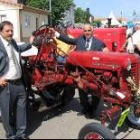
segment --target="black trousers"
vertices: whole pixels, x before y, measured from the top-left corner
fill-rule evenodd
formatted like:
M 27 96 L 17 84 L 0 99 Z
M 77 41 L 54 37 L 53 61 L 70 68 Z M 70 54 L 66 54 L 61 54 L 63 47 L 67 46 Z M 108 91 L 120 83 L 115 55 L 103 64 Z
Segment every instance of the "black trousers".
M 97 108 L 100 102 L 100 98 L 96 96 L 92 95 L 92 100 L 90 103 L 88 96 L 88 94 L 83 91 L 84 90 L 79 89 L 79 93 L 80 103 L 83 108 L 88 108 L 92 111 L 96 111 Z
M 19 80 L 19 81 L 15 83 L 11 83 L 9 82 L 7 86 L 3 88 L 4 87 L 0 87 L 0 107 L 2 118 L 3 125 L 6 132 L 6 136 L 8 139 L 12 139 L 18 137 L 24 136 L 25 135 L 26 127 L 27 127 L 26 120 L 26 92 L 23 84 L 21 80 Z

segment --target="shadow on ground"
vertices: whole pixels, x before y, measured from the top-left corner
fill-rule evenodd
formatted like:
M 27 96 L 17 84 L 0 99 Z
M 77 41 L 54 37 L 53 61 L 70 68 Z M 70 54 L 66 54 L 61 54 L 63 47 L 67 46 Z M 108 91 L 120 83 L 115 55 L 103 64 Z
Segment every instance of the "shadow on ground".
M 30 135 L 36 131 L 42 124 L 45 121 L 47 121 L 56 117 L 64 115 L 62 114 L 64 113 L 68 113 L 72 111 L 75 112 L 77 112 L 77 115 L 81 110 L 81 106 L 80 106 L 78 98 L 74 98 L 68 105 L 62 107 L 58 107 L 52 110 L 47 111 L 47 110 L 40 112 L 36 112 L 32 110 L 29 110 L 28 113 L 29 118 L 28 119 L 29 124 L 28 125 L 28 130 L 27 134 Z M 130 134 L 131 132 L 129 130 L 129 126 L 125 123 L 122 128 L 119 129 L 118 133 L 115 133 L 116 137 L 119 138 L 120 138 L 120 133 L 127 133 L 122 136 L 121 134 L 121 139 L 122 137 L 124 138 Z M 94 120 L 100 121 L 100 114 L 104 109 L 102 105 L 103 105 L 103 101 L 101 101 L 96 113 L 96 118 Z M 112 132 L 114 132 L 113 130 Z
M 28 127 L 27 134 L 30 135 L 36 131 L 42 124 L 45 121 L 47 121 L 54 118 L 55 117 L 61 116 L 64 114 L 62 113 L 72 112 L 70 111 L 76 112 L 77 112 L 77 113 L 81 111 L 81 108 L 79 102 L 77 98 L 74 98 L 69 104 L 65 106 L 57 107 L 51 110 L 47 110 L 40 112 L 34 111 L 30 109 L 28 111 L 28 117 L 29 115 L 28 120 Z

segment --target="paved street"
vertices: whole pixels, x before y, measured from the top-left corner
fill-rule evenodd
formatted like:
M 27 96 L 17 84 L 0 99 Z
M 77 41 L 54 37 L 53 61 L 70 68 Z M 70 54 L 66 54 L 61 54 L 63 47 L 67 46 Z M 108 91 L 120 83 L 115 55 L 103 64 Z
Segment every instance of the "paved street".
M 78 134 L 81 128 L 86 124 L 94 122 L 97 122 L 97 120 L 91 120 L 86 119 L 82 116 L 77 116 L 77 114 L 80 110 L 79 102 L 77 97 L 75 97 L 75 99 L 67 106 L 60 110 L 56 109 L 52 111 L 46 112 L 46 111 L 38 113 L 36 112 L 30 111 L 29 114 L 30 118 L 29 121 L 29 125 L 28 129 L 29 133 L 28 133 L 31 139 L 76 139 L 78 138 Z M 117 138 L 137 139 L 140 138 L 139 131 L 137 130 L 135 130 L 131 132 L 132 129 L 128 129 L 128 127 L 124 125 L 123 132 L 118 135 Z M 4 131 L 1 124 L 0 125 L 0 139 L 1 139 L 5 138 L 4 133 Z M 130 131 L 130 135 L 129 133 Z

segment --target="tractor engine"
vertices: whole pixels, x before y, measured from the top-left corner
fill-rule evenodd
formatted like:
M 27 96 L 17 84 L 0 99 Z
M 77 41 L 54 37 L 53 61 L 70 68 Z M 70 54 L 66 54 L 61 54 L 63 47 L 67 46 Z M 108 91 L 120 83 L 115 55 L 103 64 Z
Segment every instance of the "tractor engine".
M 121 105 L 126 106 L 131 103 L 131 99 L 135 96 L 137 96 L 137 102 L 140 103 L 139 96 L 139 92 L 140 88 L 139 86 L 140 70 L 140 66 L 139 62 L 140 60 L 138 55 L 133 55 L 125 53 L 116 53 L 90 52 L 72 52 L 67 59 L 67 64 L 71 65 L 68 67 L 73 68 L 73 66 L 77 68 L 75 76 L 79 77 L 75 80 L 78 82 L 78 86 L 83 89 L 92 89 L 94 94 L 95 94 L 102 97 L 107 101 L 113 103 L 111 104 L 116 104 L 116 103 Z M 114 100 L 117 99 L 116 101 Z
M 44 43 L 42 45 L 39 49 L 38 56 L 30 57 L 28 62 L 31 69 L 33 69 L 31 76 L 32 84 L 34 86 L 41 91 L 48 86 L 54 84 L 58 84 L 62 83 L 67 85 L 76 86 L 86 91 L 90 89 L 91 93 L 104 98 L 104 100 L 113 104 L 118 104 L 124 107 L 126 107 L 131 104 L 132 100 L 136 97 L 134 101 L 140 104 L 140 84 L 139 80 L 140 76 L 140 60 L 138 55 L 134 55 L 126 53 L 115 53 L 111 52 L 107 53 L 99 52 L 73 52 L 69 54 L 66 58 L 66 64 L 58 64 L 57 59 L 58 54 L 56 53 L 57 49 L 57 45 L 53 39 L 52 42 Z

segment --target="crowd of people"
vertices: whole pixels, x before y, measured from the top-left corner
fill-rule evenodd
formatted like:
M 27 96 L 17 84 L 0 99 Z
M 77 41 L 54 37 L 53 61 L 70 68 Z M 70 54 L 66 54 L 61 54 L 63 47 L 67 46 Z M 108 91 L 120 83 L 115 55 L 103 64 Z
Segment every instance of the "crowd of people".
M 135 53 L 139 55 L 140 55 L 140 36 L 139 38 L 140 34 L 140 23 L 136 23 L 133 28 L 131 27 L 132 28 L 127 27 L 126 34 L 126 38 L 127 38 L 125 43 L 123 47 L 124 48 L 125 48 L 127 52 L 131 53 Z

